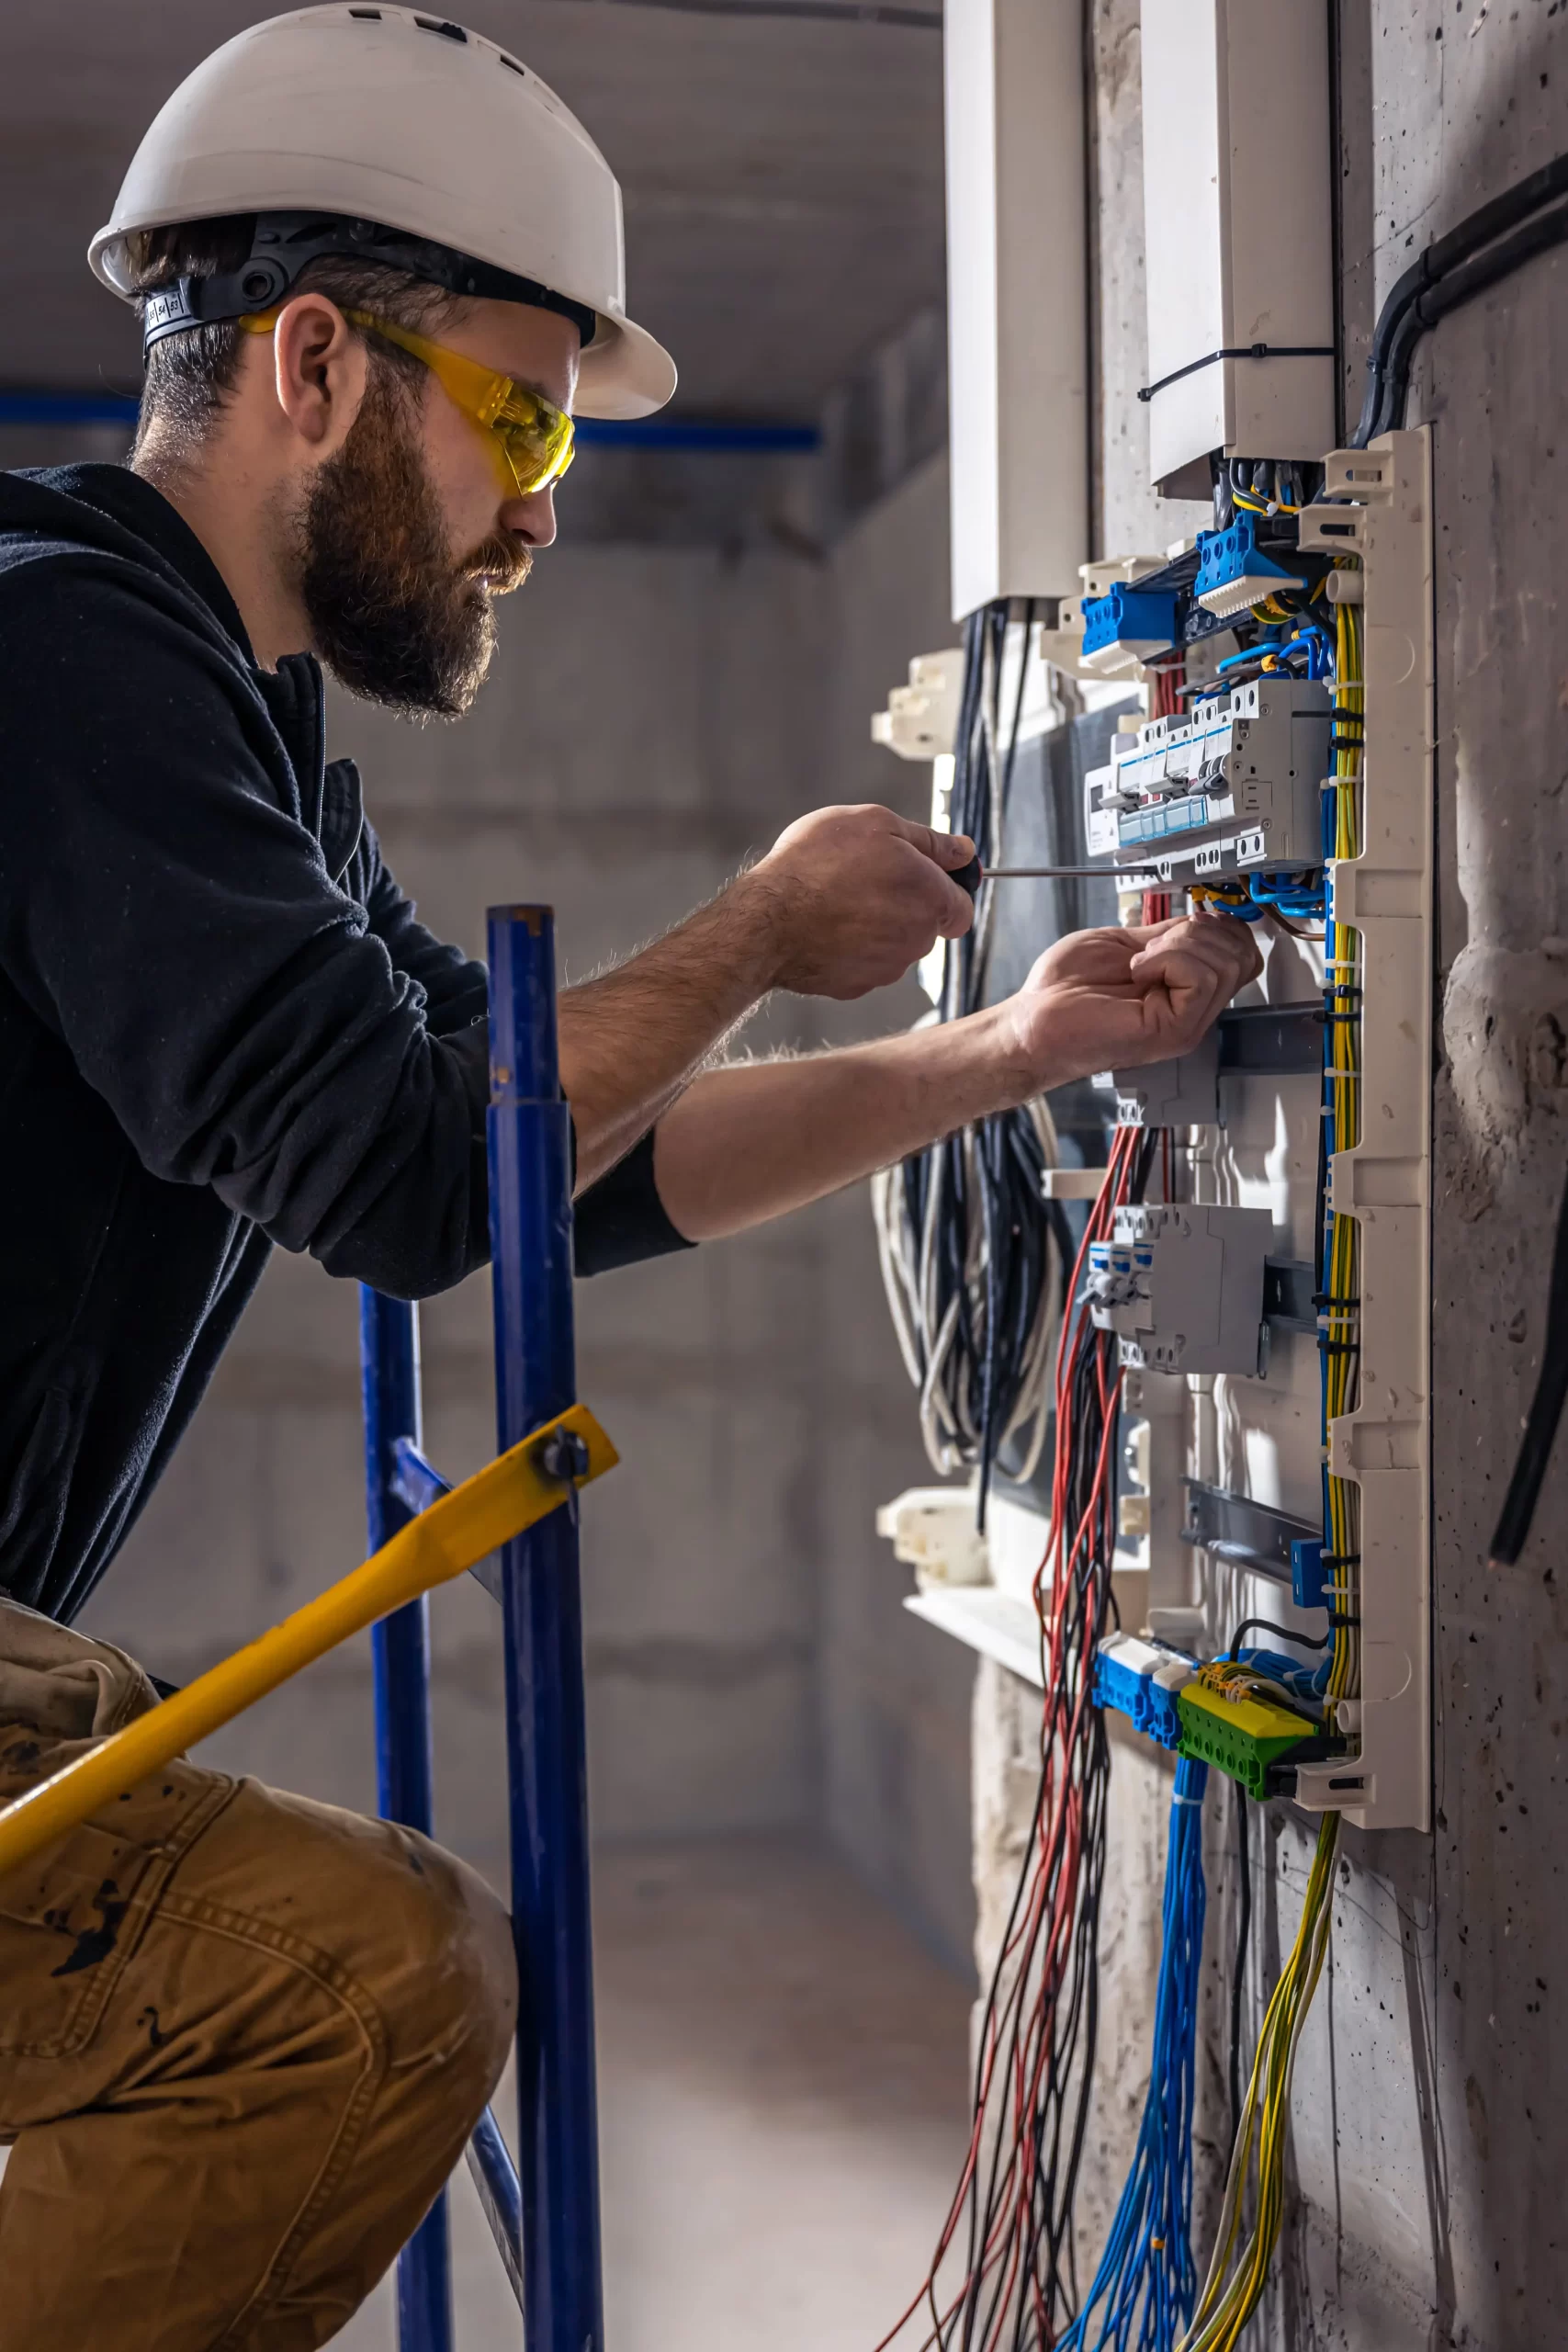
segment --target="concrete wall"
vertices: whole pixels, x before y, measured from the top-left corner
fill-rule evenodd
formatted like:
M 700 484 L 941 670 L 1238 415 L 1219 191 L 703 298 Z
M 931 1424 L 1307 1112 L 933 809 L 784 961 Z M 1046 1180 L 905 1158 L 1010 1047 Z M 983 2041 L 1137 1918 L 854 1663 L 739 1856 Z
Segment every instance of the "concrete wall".
M 585 1589 L 596 1832 L 613 1840 L 828 1822 L 852 1861 L 956 1964 L 969 1937 L 964 1735 L 968 1667 L 897 1607 L 902 1580 L 871 1528 L 874 1506 L 920 1472 L 919 1453 L 880 1287 L 868 1208 L 862 1189 L 774 1229 L 583 1284 L 579 1293 L 581 1387 L 614 1431 L 626 1463 L 585 1510 Z M 926 776 L 869 745 L 868 718 L 915 650 L 945 641 L 945 492 L 930 471 L 824 563 L 703 548 L 559 546 L 505 612 L 496 673 L 467 722 L 421 731 L 337 699 L 332 748 L 357 755 L 389 862 L 437 932 L 480 950 L 485 903 L 534 897 L 557 905 L 563 971 L 578 978 L 682 915 L 803 809 L 832 797 L 923 796 Z M 181 1680 L 351 1566 L 363 1549 L 355 1292 L 281 1254 L 275 1261 L 177 1461 L 84 1622 Z M 502 1676 L 492 1602 L 468 1581 L 433 1600 L 440 1829 L 498 1872 L 505 1851 Z M 368 1649 L 358 1643 L 211 1744 L 214 1760 L 348 1804 L 373 1804 Z M 466 1473 L 493 1451 L 488 1276 L 427 1306 L 422 1317 L 429 1452 L 449 1472 Z M 754 1035 L 802 1042 L 907 1022 L 919 1005 L 911 988 L 850 1011 L 785 1002 L 769 1008 Z
M 1568 266 L 1546 257 L 1439 327 L 1423 352 L 1409 420 L 1434 422 L 1436 481 L 1440 1018 L 1434 1206 L 1436 1837 L 1349 1840 L 1336 1925 L 1339 1961 L 1303 2090 L 1315 2121 L 1301 2162 L 1307 2201 L 1293 2307 L 1325 2344 L 1457 2344 L 1503 2352 L 1554 2335 L 1568 2278 L 1556 2208 L 1568 2153 L 1562 2047 L 1551 2019 L 1559 1997 L 1564 1836 L 1562 1540 L 1568 1487 L 1562 1449 L 1525 1560 L 1504 1577 L 1483 1566 L 1542 1341 L 1543 1256 L 1565 1170 L 1562 1039 L 1568 1018 L 1562 812 L 1568 639 L 1560 605 L 1561 435 Z M 1383 5 L 1348 16 L 1347 252 L 1369 317 L 1416 248 L 1568 144 L 1568 74 L 1559 14 L 1543 6 L 1455 11 Z
M 1568 640 L 1560 604 L 1561 436 L 1568 259 L 1549 255 L 1437 330 L 1419 363 L 1408 422 L 1435 424 L 1440 910 L 1434 1241 L 1436 1835 L 1342 1835 L 1331 1959 L 1302 2044 L 1294 2093 L 1290 2215 L 1272 2288 L 1248 2343 L 1347 2352 L 1512 2352 L 1559 2340 L 1568 2267 L 1556 2207 L 1568 2155 L 1563 2041 L 1556 2031 L 1568 1804 L 1561 1761 L 1565 1721 L 1562 1530 L 1568 1520 L 1568 1452 L 1561 1446 L 1525 1561 L 1503 1576 L 1483 1565 L 1540 1352 L 1545 1271 L 1568 1138 L 1568 915 L 1562 823 Z M 1421 246 L 1568 143 L 1568 71 L 1560 8 L 1442 0 L 1341 0 L 1343 316 L 1348 413 L 1358 412 L 1364 346 L 1379 301 Z M 1100 285 L 1101 549 L 1161 546 L 1192 526 L 1149 502 L 1136 403 L 1143 336 L 1136 0 L 1099 0 L 1094 11 Z M 1129 2152 L 1156 1949 L 1148 1879 L 1163 1849 L 1164 1774 L 1120 1743 L 1104 1959 L 1101 2078 L 1079 2220 L 1091 2242 Z M 1020 1764 L 1020 1691 L 988 1671 L 979 1686 L 976 1760 L 983 1929 L 1016 1868 L 1017 1814 L 1032 1792 Z M 1225 1978 L 1234 1917 L 1233 1815 L 1211 1810 L 1211 1938 L 1201 2073 L 1199 2233 L 1204 2253 L 1224 2150 Z M 1273 1805 L 1262 1823 L 1254 1992 L 1272 1981 L 1294 1930 L 1313 1833 L 1304 1816 Z

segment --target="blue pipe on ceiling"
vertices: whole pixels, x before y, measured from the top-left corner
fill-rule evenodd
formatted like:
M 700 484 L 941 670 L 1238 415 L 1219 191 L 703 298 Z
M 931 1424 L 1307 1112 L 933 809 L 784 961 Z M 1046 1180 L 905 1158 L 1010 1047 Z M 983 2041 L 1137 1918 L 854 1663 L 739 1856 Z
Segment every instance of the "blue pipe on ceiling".
M 579 420 L 578 435 L 583 445 L 714 454 L 808 454 L 819 448 L 822 435 L 815 425 L 793 423 L 736 420 L 707 420 L 675 415 L 638 421 Z M 79 391 L 20 388 L 0 390 L 0 426 L 119 427 L 129 432 L 134 428 L 139 405 L 133 398 L 105 390 Z

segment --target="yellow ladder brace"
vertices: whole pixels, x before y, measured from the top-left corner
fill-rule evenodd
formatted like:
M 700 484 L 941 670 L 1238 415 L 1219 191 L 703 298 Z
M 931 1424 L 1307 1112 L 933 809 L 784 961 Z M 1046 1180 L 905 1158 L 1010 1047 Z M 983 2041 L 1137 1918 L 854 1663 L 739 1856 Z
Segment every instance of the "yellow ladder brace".
M 579 1404 L 537 1430 L 423 1511 L 360 1566 L 252 1643 L 27 1792 L 0 1815 L 0 1875 L 12 1871 L 345 1639 L 437 1585 L 455 1579 L 503 1544 L 546 1517 L 567 1499 L 567 1485 L 538 1467 L 539 1448 L 557 1430 L 575 1433 L 588 1447 L 589 1466 L 579 1487 L 615 1466 L 617 1452 L 591 1412 Z

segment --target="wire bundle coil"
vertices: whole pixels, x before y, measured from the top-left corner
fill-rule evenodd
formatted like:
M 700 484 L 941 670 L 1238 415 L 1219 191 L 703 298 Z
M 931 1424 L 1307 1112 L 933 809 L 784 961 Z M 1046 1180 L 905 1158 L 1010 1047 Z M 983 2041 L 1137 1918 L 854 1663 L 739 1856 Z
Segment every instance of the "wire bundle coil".
M 1201 1847 L 1201 1811 L 1208 1776 L 1206 1765 L 1183 1757 L 1178 1762 L 1170 1817 L 1163 1909 L 1163 1942 L 1156 1992 L 1149 2086 L 1134 2157 L 1118 2205 L 1106 2248 L 1078 2316 L 1060 2341 L 1064 2352 L 1167 2352 L 1192 2313 L 1198 2285 L 1190 2242 L 1193 2160 L 1192 2131 L 1199 1996 L 1206 1899 Z
M 1110 1755 L 1103 1717 L 1091 1700 L 1096 1650 L 1110 1623 L 1122 1376 L 1114 1337 L 1093 1327 L 1082 1283 L 1090 1245 L 1109 1234 L 1116 1205 L 1142 1197 L 1158 1154 L 1159 1131 L 1121 1129 L 1075 1265 L 1055 1378 L 1055 1441 L 1049 1545 L 1036 1579 L 1044 1693 L 1040 1778 L 1022 1864 L 979 2029 L 970 2150 L 921 2294 L 884 2342 L 890 2345 L 923 2306 L 931 2322 L 921 2345 L 950 2352 L 1045 2352 L 1070 2323 L 1079 2297 L 1072 2235 L 1073 2203 L 1087 2131 L 1098 2018 L 1098 1930 L 1105 1867 Z M 964 2271 L 956 2288 L 937 2281 L 951 2254 L 961 2253 Z
M 1063 1262 L 1053 1223 L 1042 1211 L 1043 1174 L 1057 1161 L 1056 1136 L 1047 1105 L 1040 1100 L 967 1127 L 873 1179 L 873 1204 L 885 1284 L 903 1360 L 919 1394 L 921 1430 L 929 1459 L 942 1476 L 976 1468 L 981 1526 L 991 1476 L 1005 1451 L 1007 1474 L 1026 1484 L 1038 1467 L 1050 1428 L 1052 1351 L 1059 1317 Z M 1010 607 L 1002 602 L 975 614 L 965 625 L 965 665 L 954 752 L 952 828 L 974 839 L 982 865 L 996 861 L 1017 748 L 1032 616 L 1027 609 L 1009 724 L 1003 728 L 1000 707 Z M 993 886 L 981 885 L 972 931 L 947 948 L 940 1017 L 956 1019 L 980 1006 L 995 919 Z

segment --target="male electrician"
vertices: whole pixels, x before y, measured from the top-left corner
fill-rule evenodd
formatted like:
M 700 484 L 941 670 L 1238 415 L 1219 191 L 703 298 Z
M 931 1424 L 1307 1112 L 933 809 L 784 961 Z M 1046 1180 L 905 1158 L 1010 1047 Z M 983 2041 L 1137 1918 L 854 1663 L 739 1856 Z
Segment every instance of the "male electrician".
M 418 1297 L 456 1283 L 485 1260 L 486 972 L 423 930 L 382 861 L 352 763 L 325 755 L 321 674 L 406 714 L 461 715 L 491 661 L 492 602 L 555 537 L 552 490 L 571 451 L 572 416 L 641 416 L 671 397 L 674 367 L 624 311 L 619 188 L 574 118 L 517 62 L 457 26 L 385 6 L 315 7 L 250 28 L 200 65 L 153 122 L 90 258 L 100 279 L 141 307 L 147 348 L 142 422 L 130 462 L 0 477 L 0 1068 L 5 1205 L 0 1258 L 0 1803 L 156 1701 L 132 1660 L 67 1630 L 163 1471 L 276 1242 L 389 1293 Z M 0 2135 L 14 2142 L 0 2199 L 0 2351 L 304 2352 L 341 2328 L 440 2189 L 503 2065 L 517 1997 L 507 1919 L 478 1879 L 420 1837 L 178 1762 L 0 1885 Z M 807 815 L 728 889 L 643 954 L 560 1000 L 560 1063 L 575 1127 L 581 1272 L 735 1232 L 847 1183 L 962 1125 L 1083 1072 L 1189 1049 L 1258 962 L 1246 927 L 1212 919 L 1062 942 L 1011 1001 L 960 1023 L 814 1058 L 697 1071 L 733 1023 L 774 987 L 848 999 L 890 980 L 971 912 L 951 873 L 972 850 L 874 807 Z

